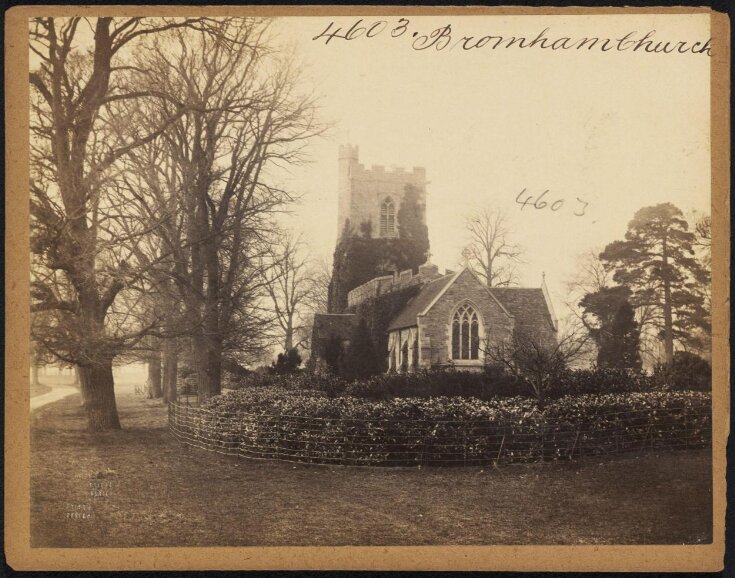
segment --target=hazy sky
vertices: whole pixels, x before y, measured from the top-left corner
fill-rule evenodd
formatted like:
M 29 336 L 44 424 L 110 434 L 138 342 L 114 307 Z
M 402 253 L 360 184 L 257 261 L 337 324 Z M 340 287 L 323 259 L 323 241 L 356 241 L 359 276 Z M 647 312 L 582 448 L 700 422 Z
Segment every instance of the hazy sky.
M 388 30 L 371 39 L 312 41 L 332 18 L 284 18 L 278 24 L 283 39 L 295 44 L 308 78 L 322 96 L 322 118 L 333 124 L 329 136 L 312 144 L 312 164 L 294 170 L 290 185 L 304 196 L 289 223 L 304 234 L 315 257 L 331 260 L 337 233 L 337 150 L 340 143 L 360 145 L 360 161 L 366 165 L 424 166 L 427 170 L 427 216 L 433 261 L 442 268 L 456 268 L 464 242 L 463 218 L 482 207 L 502 208 L 511 217 L 518 242 L 525 246 L 524 263 L 520 268 L 522 285 L 539 286 L 542 272 L 559 312 L 564 295 L 564 281 L 574 273 L 577 255 L 622 237 L 634 212 L 643 206 L 669 201 L 685 210 L 710 211 L 709 57 L 701 54 L 647 54 L 642 52 L 554 51 L 533 49 L 412 51 L 408 34 L 423 33 L 451 23 L 453 36 L 475 35 L 534 36 L 548 27 L 547 37 L 619 37 L 636 30 L 638 38 L 652 29 L 660 40 L 706 41 L 709 37 L 709 17 L 665 15 L 604 16 L 412 17 L 404 38 L 391 38 Z M 546 210 L 522 209 L 514 200 L 524 188 L 535 197 L 548 188 Z M 348 28 L 356 18 L 334 18 L 336 25 Z M 566 201 L 555 213 L 548 207 L 558 198 Z M 583 208 L 577 198 L 589 203 L 583 217 L 572 215 Z
M 457 268 L 466 237 L 462 221 L 483 207 L 504 209 L 525 252 L 519 271 L 522 285 L 539 287 L 543 271 L 558 314 L 563 314 L 566 281 L 574 273 L 578 255 L 622 237 L 636 209 L 669 200 L 685 211 L 710 211 L 709 57 L 702 54 L 651 54 L 640 51 L 497 49 L 412 50 L 413 31 L 420 36 L 451 23 L 453 40 L 466 36 L 536 37 L 545 28 L 548 39 L 596 37 L 616 39 L 634 31 L 636 39 L 655 29 L 655 40 L 702 42 L 709 38 L 709 15 L 599 15 L 595 16 L 474 16 L 410 17 L 406 32 L 397 39 L 390 36 L 400 17 L 386 17 L 388 28 L 371 39 L 313 41 L 332 21 L 345 32 L 358 18 L 286 17 L 275 22 L 278 38 L 293 47 L 303 69 L 305 84 L 320 95 L 321 119 L 332 124 L 327 136 L 311 142 L 311 163 L 291 170 L 288 186 L 303 197 L 285 222 L 304 237 L 314 258 L 331 261 L 337 235 L 337 159 L 339 143 L 359 145 L 361 163 L 369 165 L 424 166 L 427 170 L 427 217 L 433 262 L 443 268 Z M 515 198 L 524 189 L 535 198 L 548 188 L 546 209 L 521 208 Z M 91 45 L 92 37 L 85 27 L 78 36 L 80 47 Z M 553 213 L 550 203 L 564 198 L 564 205 Z M 583 218 L 573 215 L 583 208 L 577 198 L 587 203 Z M 362 17 L 368 25 L 381 17 Z

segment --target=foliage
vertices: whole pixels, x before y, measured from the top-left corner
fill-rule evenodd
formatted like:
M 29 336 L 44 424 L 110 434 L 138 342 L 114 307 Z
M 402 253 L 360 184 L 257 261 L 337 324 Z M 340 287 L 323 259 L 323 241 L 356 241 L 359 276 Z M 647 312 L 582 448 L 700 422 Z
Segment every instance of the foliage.
M 301 364 L 302 358 L 295 347 L 277 355 L 277 359 L 272 366 L 272 372 L 276 374 L 288 374 L 296 372 Z
M 347 385 L 343 395 L 379 400 L 386 400 L 398 398 L 449 397 L 471 397 L 479 399 L 488 400 L 498 397 L 507 397 L 523 395 L 531 390 L 522 380 L 489 367 L 486 372 L 469 372 L 450 369 L 427 370 L 406 374 L 394 373 L 377 375 L 365 380 L 354 381 Z
M 639 329 L 634 317 L 634 312 L 629 301 L 631 294 L 629 289 L 623 285 L 612 287 L 603 287 L 594 292 L 586 294 L 580 302 L 580 306 L 584 313 L 582 318 L 591 336 L 598 348 L 597 365 L 603 367 L 614 367 L 640 370 L 642 365 L 639 350 Z M 589 316 L 594 318 L 594 322 L 590 321 Z
M 334 335 L 327 339 L 324 350 L 324 360 L 329 370 L 332 374 L 338 374 L 344 353 L 341 337 Z
M 700 288 L 710 283 L 710 274 L 696 258 L 694 247 L 696 240 L 695 234 L 689 231 L 689 226 L 680 209 L 670 203 L 663 203 L 655 206 L 645 207 L 636 212 L 628 227 L 624 240 L 611 242 L 599 256 L 607 268 L 614 271 L 614 281 L 631 289 L 632 295 L 631 301 L 638 311 L 642 330 L 652 326 L 663 340 L 667 361 L 673 360 L 674 341 L 693 347 L 701 346 L 695 335 L 697 329 L 709 331 L 710 325 L 709 313 L 705 307 L 704 296 Z
M 282 390 L 297 391 L 301 390 L 320 391 L 331 397 L 344 396 L 378 400 L 388 400 L 398 398 L 457 397 L 491 400 L 501 397 L 533 397 L 533 388 L 524 379 L 489 366 L 482 372 L 469 372 L 450 369 L 424 370 L 409 374 L 383 373 L 362 379 L 349 380 L 334 374 L 316 374 L 301 372 L 290 375 L 274 375 L 268 372 L 258 372 L 250 374 L 233 384 L 232 388 L 251 388 L 276 387 Z M 549 382 L 546 392 L 546 399 L 556 399 L 569 395 L 639 392 L 651 391 L 657 385 L 647 374 L 627 369 L 597 367 L 590 369 L 566 369 L 560 372 Z
M 370 332 L 364 318 L 360 318 L 354 329 L 350 338 L 350 343 L 344 355 L 338 364 L 339 368 L 339 374 L 347 379 L 356 379 L 365 378 L 380 372 L 383 370 L 381 361 L 376 352 Z
M 369 329 L 375 352 L 377 358 L 376 363 L 378 370 L 372 373 L 379 373 L 387 370 L 387 357 L 385 353 L 388 349 L 388 328 L 391 322 L 410 300 L 420 292 L 422 286 L 418 284 L 367 299 L 357 306 L 356 312 L 360 319 L 365 321 Z
M 652 379 L 657 386 L 669 388 L 673 390 L 688 390 L 711 391 L 712 369 L 708 361 L 690 352 L 677 351 L 671 364 L 660 364 L 654 367 Z
M 595 367 L 588 369 L 566 369 L 558 374 L 547 390 L 547 396 L 555 398 L 567 395 L 572 395 L 635 392 L 646 392 L 652 390 L 655 385 L 650 376 L 640 371 L 628 368 L 610 367 Z
M 531 398 L 514 397 L 485 400 L 458 397 L 408 398 L 375 401 L 351 397 L 328 397 L 324 392 L 266 387 L 245 389 L 212 398 L 205 403 L 198 422 L 189 418 L 187 425 L 194 423 L 191 434 L 223 447 L 232 447 L 246 455 L 325 463 L 384 465 L 491 463 L 501 457 L 510 461 L 567 458 L 584 453 L 603 453 L 644 448 L 654 443 L 676 447 L 706 447 L 710 440 L 710 396 L 702 392 L 660 392 L 567 396 L 551 402 L 541 411 Z
M 419 266 L 425 262 L 429 249 L 428 230 L 424 222 L 423 209 L 418 202 L 418 191 L 409 184 L 405 190 L 405 195 L 397 214 L 399 238 L 371 238 L 371 225 L 360 223 L 356 232 L 351 222 L 347 221 L 335 249 L 329 291 L 328 310 L 332 313 L 343 313 L 347 307 L 347 294 L 353 289 L 376 277 L 410 269 L 417 273 Z
M 403 253 L 402 257 L 409 267 L 414 270 L 427 259 L 429 248 L 428 228 L 425 222 L 425 209 L 419 202 L 419 191 L 414 185 L 406 184 L 404 191 L 404 195 L 397 213 L 397 219 L 400 242 L 399 246 Z

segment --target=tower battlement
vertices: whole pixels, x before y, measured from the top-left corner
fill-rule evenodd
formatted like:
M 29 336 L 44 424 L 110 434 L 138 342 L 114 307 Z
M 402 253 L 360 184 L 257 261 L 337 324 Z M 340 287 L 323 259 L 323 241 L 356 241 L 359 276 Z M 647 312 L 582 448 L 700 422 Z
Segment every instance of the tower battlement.
M 349 144 L 339 145 L 339 174 L 338 235 L 343 233 L 347 221 L 353 230 L 360 231 L 364 223 L 369 223 L 373 237 L 398 237 L 396 216 L 407 186 L 412 186 L 417 191 L 420 207 L 425 208 L 426 182 L 426 169 L 422 167 L 414 167 L 410 172 L 403 167 L 391 167 L 387 169 L 384 165 L 372 165 L 369 169 L 359 162 L 359 147 Z

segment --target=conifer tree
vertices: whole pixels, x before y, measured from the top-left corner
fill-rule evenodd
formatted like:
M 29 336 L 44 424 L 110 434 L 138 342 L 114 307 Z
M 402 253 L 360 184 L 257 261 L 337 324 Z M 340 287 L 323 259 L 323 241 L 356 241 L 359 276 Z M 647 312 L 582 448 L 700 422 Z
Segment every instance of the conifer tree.
M 696 238 L 688 229 L 688 224 L 681 210 L 669 202 L 640 209 L 630 222 L 624 240 L 611 242 L 601 253 L 600 258 L 608 269 L 614 272 L 613 278 L 616 282 L 629 288 L 632 293 L 631 304 L 647 313 L 640 321 L 657 329 L 664 345 L 665 362 L 670 363 L 673 359 L 675 340 L 684 345 L 691 345 L 697 329 L 709 331 L 709 321 L 703 298 L 697 287 L 710 282 L 710 273 L 696 260 L 694 245 Z
M 629 301 L 630 295 L 630 290 L 623 286 L 603 287 L 595 292 L 586 294 L 580 303 L 584 313 L 583 320 L 598 348 L 597 363 L 599 367 L 608 367 L 640 370 L 642 364 L 639 350 L 640 338 L 639 326 L 635 320 L 635 313 Z

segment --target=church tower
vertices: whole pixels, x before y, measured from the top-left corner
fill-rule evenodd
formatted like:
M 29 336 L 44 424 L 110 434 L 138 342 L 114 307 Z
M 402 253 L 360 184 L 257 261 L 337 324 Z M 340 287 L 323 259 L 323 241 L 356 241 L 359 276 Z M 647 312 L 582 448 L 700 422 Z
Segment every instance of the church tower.
M 402 168 L 387 169 L 374 165 L 367 169 L 359 162 L 359 147 L 347 144 L 339 147 L 338 210 L 338 241 L 335 249 L 328 301 L 328 313 L 343 313 L 349 306 L 348 295 L 351 290 L 374 278 L 409 270 L 416 272 L 426 261 L 429 249 L 428 230 L 426 224 L 426 170 L 416 166 L 409 172 Z
M 407 186 L 413 187 L 417 194 L 418 204 L 421 210 L 421 221 L 425 226 L 426 188 L 426 170 L 422 167 L 415 167 L 409 172 L 402 168 L 394 168 L 386 170 L 384 166 L 374 165 L 367 170 L 359 161 L 359 147 L 347 144 L 339 146 L 338 207 L 338 236 L 342 235 L 348 222 L 352 231 L 361 233 L 369 227 L 371 238 L 395 238 L 399 236 L 397 214 L 406 191 Z

